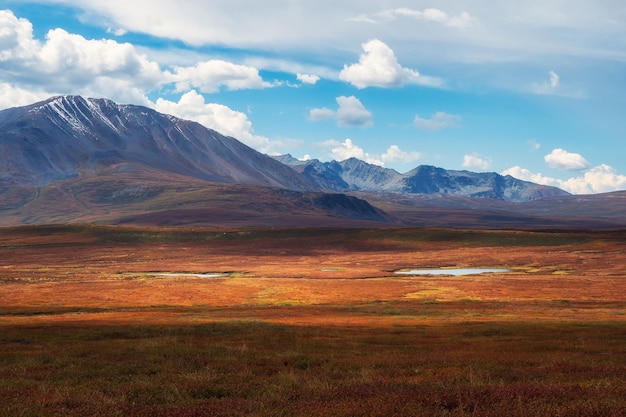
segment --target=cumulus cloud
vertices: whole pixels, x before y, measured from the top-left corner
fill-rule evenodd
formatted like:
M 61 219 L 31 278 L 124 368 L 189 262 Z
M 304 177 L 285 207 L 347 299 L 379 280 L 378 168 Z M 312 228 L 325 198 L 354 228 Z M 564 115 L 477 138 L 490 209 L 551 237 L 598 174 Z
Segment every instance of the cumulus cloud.
M 441 82 L 431 77 L 421 77 L 418 71 L 411 69 L 402 67 L 399 63 L 393 50 L 380 40 L 376 39 L 362 44 L 363 52 L 359 58 L 359 62 L 351 65 L 345 65 L 338 77 L 343 81 L 348 82 L 360 89 L 370 87 L 398 87 L 407 84 L 437 85 Z
M 485 170 L 489 169 L 491 165 L 491 161 L 489 158 L 485 158 L 476 153 L 468 154 L 464 155 L 464 160 L 462 166 L 465 168 L 472 169 Z
M 607 192 L 626 189 L 626 176 L 618 174 L 614 168 L 605 164 L 603 164 L 592 168 L 584 172 L 583 176 L 568 179 L 564 181 L 560 181 L 562 188 L 575 194 L 598 193 Z
M 373 124 L 371 111 L 370 113 L 357 98 L 353 96 L 347 97 L 342 96 L 335 98 L 339 106 L 336 114 L 337 122 L 339 127 L 371 127 Z
M 152 86 L 163 79 L 163 75 L 157 63 L 149 60 L 145 55 L 140 55 L 130 43 L 121 43 L 111 40 L 88 40 L 79 35 L 69 33 L 62 29 L 52 29 L 46 36 L 46 41 L 39 52 L 38 57 L 38 64 L 42 65 L 42 71 L 65 79 L 67 83 L 79 81 L 85 82 L 96 77 L 108 77 L 122 79 L 127 79 L 137 86 Z
M 371 155 L 367 153 L 360 147 L 354 144 L 352 140 L 348 138 L 344 142 L 333 148 L 332 147 L 331 154 L 332 158 L 339 161 L 345 160 L 353 157 L 375 165 L 384 166 L 384 162 L 376 157 Z
M 424 130 L 430 130 L 434 131 L 450 127 L 459 127 L 462 119 L 461 116 L 457 115 L 450 114 L 443 112 L 437 112 L 429 119 L 420 117 L 419 115 L 415 115 L 414 123 L 417 128 Z
M 29 60 L 36 56 L 40 47 L 39 42 L 33 38 L 33 28 L 31 22 L 23 18 L 18 18 L 9 10 L 0 10 L 0 62 L 5 62 L 13 60 L 22 61 Z
M 98 40 L 89 40 L 79 35 L 69 33 L 62 29 L 52 29 L 45 35 L 45 41 L 41 42 L 34 38 L 32 25 L 27 19 L 19 19 L 10 11 L 0 11 L 0 61 L 4 74 L 4 82 L 29 91 L 45 91 L 54 87 L 54 94 L 80 94 L 109 97 L 121 101 L 125 98 L 142 104 L 147 101 L 142 90 L 153 89 L 166 81 L 167 74 L 162 72 L 158 64 L 137 51 L 131 44 L 102 39 Z
M 235 64 L 231 62 L 220 60 L 209 60 L 190 67 L 175 67 L 174 72 L 173 79 L 176 83 L 176 90 L 180 92 L 195 88 L 199 89 L 202 93 L 215 93 L 223 86 L 230 90 L 253 89 L 259 89 L 271 87 L 273 84 L 264 81 L 256 68 L 249 66 Z
M 313 85 L 317 83 L 320 79 L 320 77 L 316 75 L 298 73 L 297 75 L 297 79 L 303 83 L 305 84 L 309 84 Z
M 526 169 L 516 166 L 508 169 L 501 174 L 505 175 L 510 175 L 516 178 L 545 185 L 555 186 L 574 194 L 584 194 L 601 193 L 622 190 L 626 189 L 626 175 L 621 175 L 612 167 L 605 164 L 600 165 L 589 169 L 579 176 L 569 178 L 564 180 L 552 178 L 539 173 L 534 173 Z
M 328 119 L 332 119 L 335 117 L 336 113 L 335 111 L 325 107 L 323 108 L 317 108 L 311 109 L 309 115 L 309 119 L 312 121 L 316 121 Z
M 27 105 L 39 101 L 43 100 L 55 94 L 43 91 L 36 92 L 29 90 L 25 90 L 7 83 L 0 83 L 0 109 Z
M 571 153 L 559 148 L 555 149 L 549 154 L 544 157 L 545 162 L 547 163 L 549 167 L 556 169 L 571 171 L 581 171 L 589 168 L 590 164 L 582 155 L 575 153 Z
M 400 163 L 405 164 L 412 163 L 420 159 L 423 156 L 418 152 L 412 151 L 408 152 L 401 149 L 396 145 L 390 145 L 388 149 L 381 156 L 368 153 L 362 148 L 355 144 L 352 139 L 347 138 L 343 143 L 333 139 L 322 142 L 315 143 L 316 148 L 321 149 L 330 150 L 330 157 L 335 160 L 341 161 L 353 157 L 374 165 L 383 166 L 387 163 Z
M 121 43 L 111 39 L 88 39 L 60 28 L 49 30 L 42 41 L 35 39 L 32 24 L 26 19 L 18 18 L 9 10 L 0 11 L 0 66 L 3 70 L 3 82 L 31 91 L 42 91 L 54 88 L 54 94 L 78 94 L 100 97 L 107 97 L 118 101 L 145 104 L 149 103 L 145 93 L 157 90 L 173 82 L 177 92 L 183 92 L 196 87 L 201 92 L 214 92 L 223 87 L 230 90 L 267 88 L 274 85 L 263 80 L 256 68 L 220 60 L 210 60 L 186 67 L 178 66 L 171 71 L 162 69 L 159 64 L 140 52 L 131 43 Z
M 261 136 L 255 135 L 252 128 L 252 124 L 245 114 L 241 112 L 233 110 L 226 106 L 214 103 L 206 103 L 204 97 L 193 90 L 183 94 L 178 103 L 160 98 L 155 102 L 155 109 L 160 112 L 173 115 L 181 118 L 196 121 L 209 128 L 217 131 L 224 135 L 231 136 L 262 152 L 272 152 L 273 145 L 268 138 Z
M 418 160 L 422 157 L 421 153 L 414 151 L 407 152 L 402 150 L 396 145 L 391 145 L 387 150 L 381 157 L 381 160 L 385 163 L 401 163 L 405 164 L 412 163 Z
M 311 109 L 309 113 L 309 120 L 316 121 L 327 119 L 336 119 L 338 127 L 371 127 L 373 124 L 372 115 L 356 97 L 352 96 L 340 96 L 335 99 L 338 105 L 338 110 L 335 111 L 325 107 Z

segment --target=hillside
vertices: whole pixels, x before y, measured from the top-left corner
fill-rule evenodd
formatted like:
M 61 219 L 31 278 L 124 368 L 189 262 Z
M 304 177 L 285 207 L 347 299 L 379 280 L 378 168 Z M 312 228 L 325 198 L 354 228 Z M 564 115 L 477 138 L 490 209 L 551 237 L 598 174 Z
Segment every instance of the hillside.
M 105 99 L 88 99 L 78 96 L 60 96 L 27 106 L 0 111 L 0 183 L 7 185 L 43 185 L 56 181 L 80 176 L 83 173 L 93 173 L 104 167 L 121 162 L 144 166 L 161 171 L 214 182 L 277 187 L 303 191 L 314 191 L 318 188 L 290 169 L 233 138 L 224 136 L 197 123 L 176 118 L 141 106 L 121 105 Z

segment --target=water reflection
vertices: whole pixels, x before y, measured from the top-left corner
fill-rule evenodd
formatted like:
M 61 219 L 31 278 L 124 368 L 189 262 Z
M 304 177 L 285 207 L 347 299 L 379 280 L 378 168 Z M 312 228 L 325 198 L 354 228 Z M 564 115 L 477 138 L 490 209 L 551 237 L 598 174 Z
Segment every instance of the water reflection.
M 499 273 L 510 272 L 510 269 L 500 268 L 440 268 L 436 269 L 415 269 L 395 271 L 396 274 L 413 275 L 451 275 L 455 276 L 468 275 L 473 275 L 487 273 Z
M 226 274 L 218 273 L 188 273 L 180 272 L 178 273 L 150 273 L 149 275 L 157 276 L 178 277 L 188 277 L 207 278 L 211 278 L 224 277 L 225 275 Z

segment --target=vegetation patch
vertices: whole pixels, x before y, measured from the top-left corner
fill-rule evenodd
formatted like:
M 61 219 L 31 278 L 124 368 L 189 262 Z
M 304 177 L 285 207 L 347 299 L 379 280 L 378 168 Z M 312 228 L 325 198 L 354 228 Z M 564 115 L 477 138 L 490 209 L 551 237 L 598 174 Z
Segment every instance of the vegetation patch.
M 243 415 L 268 416 L 374 416 L 626 416 L 626 294 L 615 289 L 622 287 L 626 262 L 625 242 L 616 235 L 582 232 L 551 235 L 561 240 L 558 246 L 546 245 L 543 232 L 474 232 L 421 229 L 378 229 L 221 230 L 173 228 L 137 228 L 80 225 L 0 229 L 0 416 L 220 416 Z M 446 266 L 513 265 L 513 273 L 434 278 L 421 276 L 397 277 L 390 273 L 405 265 Z M 225 279 L 151 278 L 146 271 L 241 271 Z M 555 275 L 553 271 L 568 271 L 567 276 Z

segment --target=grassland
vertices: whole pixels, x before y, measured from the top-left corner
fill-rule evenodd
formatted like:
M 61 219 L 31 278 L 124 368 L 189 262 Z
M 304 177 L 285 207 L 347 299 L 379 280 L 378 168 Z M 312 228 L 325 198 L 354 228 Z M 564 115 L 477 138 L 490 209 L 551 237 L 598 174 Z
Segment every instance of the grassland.
M 425 229 L 252 229 L 130 228 L 95 226 L 49 226 L 0 229 L 0 416 L 295 416 L 308 415 L 331 416 L 626 416 L 626 233 L 622 231 L 588 232 L 540 232 Z M 396 276 L 393 271 L 404 268 L 444 267 L 506 267 L 513 272 L 460 277 Z M 161 272 L 199 273 L 222 272 L 225 277 L 161 276 Z

